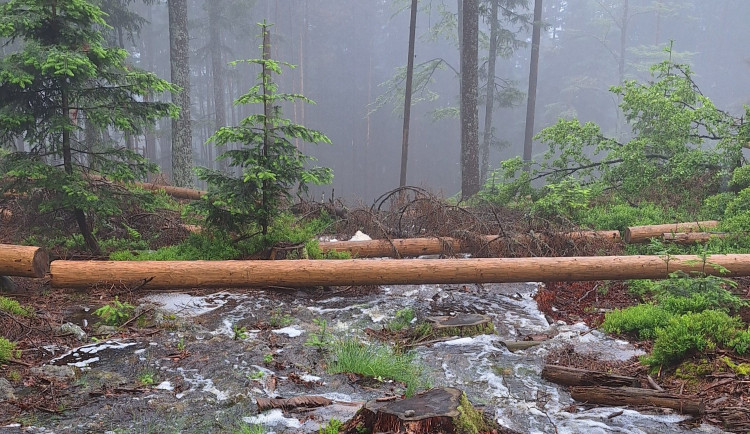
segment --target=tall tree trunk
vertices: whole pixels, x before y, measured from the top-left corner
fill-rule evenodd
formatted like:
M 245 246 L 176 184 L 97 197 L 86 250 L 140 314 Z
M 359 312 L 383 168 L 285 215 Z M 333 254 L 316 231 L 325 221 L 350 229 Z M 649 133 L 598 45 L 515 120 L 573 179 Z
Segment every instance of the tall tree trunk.
M 529 171 L 532 154 L 533 137 L 535 118 L 535 110 L 537 86 L 539 57 L 541 35 L 542 17 L 542 0 L 535 0 L 534 13 L 534 19 L 532 35 L 532 43 L 530 65 L 528 90 L 524 145 L 523 154 L 523 160 L 525 163 L 525 169 Z
M 172 95 L 173 102 L 180 107 L 180 113 L 178 118 L 172 120 L 172 181 L 175 186 L 184 187 L 193 187 L 193 156 L 190 111 L 190 80 L 189 57 L 189 44 L 187 22 L 188 15 L 187 10 L 187 0 L 168 0 L 170 48 L 171 81 L 182 89 L 181 91 Z
M 627 42 L 628 23 L 629 19 L 628 15 L 629 11 L 629 0 L 623 0 L 623 4 L 620 28 L 620 46 L 618 64 L 618 77 L 619 79 L 618 84 L 622 84 L 624 81 L 625 61 Z
M 206 0 L 206 7 L 208 11 L 209 29 L 209 50 L 211 54 L 214 109 L 215 114 L 214 121 L 215 132 L 222 127 L 227 126 L 227 120 L 225 99 L 224 66 L 222 59 L 222 42 L 220 32 L 220 22 L 221 14 L 224 10 L 222 1 L 210 0 Z M 225 171 L 227 167 L 227 160 L 225 159 L 218 162 L 220 170 Z M 226 151 L 226 146 L 221 146 L 216 149 L 217 156 Z
M 489 166 L 489 159 L 490 147 L 493 137 L 492 119 L 494 106 L 495 76 L 497 52 L 498 34 L 497 28 L 498 24 L 497 16 L 498 12 L 498 4 L 499 0 L 491 0 L 490 25 L 490 40 L 488 56 L 487 85 L 483 141 L 481 151 L 481 162 L 480 179 L 481 183 L 485 183 Z
M 88 225 L 84 211 L 77 207 L 73 207 L 73 213 L 76 221 L 85 243 L 90 252 L 96 255 L 100 254 L 98 243 L 94 237 L 92 232 Z M 67 126 L 63 128 L 62 135 L 63 166 L 65 172 L 69 175 L 73 175 L 73 166 L 70 131 Z M 61 91 L 61 103 L 63 115 L 68 123 L 70 122 L 70 108 L 68 92 L 64 87 Z
M 271 79 L 270 75 L 271 73 L 265 62 L 262 65 L 262 93 L 264 97 L 264 104 L 263 108 L 264 112 L 264 137 L 263 150 L 262 154 L 264 159 L 268 158 L 272 138 L 272 127 L 271 118 L 273 109 L 269 96 L 271 90 L 268 86 Z M 262 57 L 264 61 L 270 60 L 271 56 L 270 31 L 265 23 L 262 27 L 262 38 L 263 44 Z M 262 188 L 262 208 L 264 211 L 268 209 L 268 198 L 269 181 L 264 178 Z M 262 232 L 266 236 L 270 222 L 267 213 L 261 220 Z
M 154 37 L 153 25 L 151 25 L 152 19 L 152 6 L 147 4 L 147 20 L 149 24 L 146 28 L 146 37 L 141 39 L 141 52 L 144 53 L 144 60 L 147 70 L 151 71 L 155 71 L 154 62 L 153 50 L 149 45 L 148 41 L 152 41 Z M 152 125 L 148 125 L 145 130 L 144 135 L 144 153 L 147 159 L 153 163 L 157 163 L 156 143 L 156 139 L 154 131 L 156 123 Z M 149 102 L 153 100 L 153 95 L 149 93 L 144 96 L 144 102 Z M 152 181 L 155 176 L 149 172 L 147 181 Z
M 417 11 L 417 0 L 412 0 L 411 7 L 409 40 L 408 45 L 408 53 L 406 77 L 404 101 L 404 114 L 402 136 L 402 148 L 400 178 L 400 187 L 404 187 L 406 182 L 408 155 L 408 144 L 409 134 L 410 114 L 412 94 L 412 83 L 414 63 L 415 34 Z
M 464 0 L 462 15 L 463 29 L 462 44 L 460 54 L 461 62 L 461 102 L 460 106 L 461 118 L 461 171 L 462 199 L 468 199 L 479 191 L 480 184 L 479 177 L 478 108 L 478 40 L 479 0 Z

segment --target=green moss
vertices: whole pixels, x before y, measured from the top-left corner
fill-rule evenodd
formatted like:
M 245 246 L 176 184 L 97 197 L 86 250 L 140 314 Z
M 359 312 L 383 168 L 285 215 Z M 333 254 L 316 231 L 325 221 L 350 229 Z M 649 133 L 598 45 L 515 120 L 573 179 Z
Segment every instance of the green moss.
M 696 381 L 700 378 L 712 373 L 713 373 L 713 365 L 704 359 L 697 362 L 693 362 L 687 361 L 682 363 L 675 371 L 675 376 L 678 378 L 690 381 Z
M 728 357 L 725 356 L 720 359 L 725 362 L 724 363 L 738 375 L 745 376 L 750 376 L 750 363 L 744 363 L 736 364 L 731 361 Z
M 650 304 L 639 305 L 620 310 L 619 309 L 606 314 L 602 327 L 606 332 L 618 334 L 629 333 L 637 333 L 638 337 L 642 339 L 650 339 L 655 337 L 658 329 L 666 325 L 669 321 L 672 315 L 660 307 Z
M 474 408 L 464 393 L 461 397 L 458 409 L 459 415 L 456 421 L 456 426 L 458 434 L 477 434 L 480 432 L 489 431 L 489 428 L 481 413 Z

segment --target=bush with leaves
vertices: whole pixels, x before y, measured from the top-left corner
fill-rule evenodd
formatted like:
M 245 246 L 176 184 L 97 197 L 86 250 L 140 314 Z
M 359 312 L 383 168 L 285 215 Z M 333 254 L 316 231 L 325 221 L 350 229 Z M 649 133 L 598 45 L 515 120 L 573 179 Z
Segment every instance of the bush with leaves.
M 526 166 L 520 159 L 506 161 L 491 175 L 483 193 L 484 198 L 502 203 L 528 195 L 543 196 L 545 191 L 536 192 L 532 185 L 543 180 L 552 185 L 575 182 L 582 187 L 594 186 L 612 195 L 616 202 L 623 200 L 635 205 L 648 201 L 663 204 L 683 203 L 697 211 L 706 196 L 718 192 L 728 174 L 742 164 L 741 149 L 748 144 L 748 130 L 742 121 L 715 107 L 711 101 L 699 91 L 689 66 L 673 63 L 671 59 L 651 67 L 654 80 L 646 85 L 632 80 L 611 89 L 622 98 L 621 109 L 632 130 L 633 138 L 624 143 L 606 136 L 596 124 L 562 119 L 556 124 L 541 131 L 537 137 L 548 149 L 542 160 Z M 680 189 L 670 188 L 677 184 L 686 186 Z M 553 188 L 547 194 L 557 194 Z
M 231 144 L 240 144 L 242 148 L 223 152 L 218 159 L 229 159 L 228 166 L 241 168 L 241 176 L 235 177 L 219 171 L 200 167 L 197 172 L 199 179 L 207 181 L 210 188 L 202 200 L 195 207 L 208 213 L 207 224 L 243 236 L 248 236 L 258 230 L 265 235 L 276 217 L 281 213 L 285 200 L 291 199 L 293 190 L 304 193 L 309 183 L 320 184 L 330 183 L 332 176 L 330 169 L 320 167 L 306 168 L 307 163 L 314 160 L 298 150 L 292 140 L 298 139 L 311 143 L 330 143 L 329 139 L 321 133 L 293 123 L 288 119 L 283 119 L 279 103 L 286 101 L 313 102 L 299 94 L 279 93 L 277 84 L 273 80 L 273 74 L 281 74 L 283 65 L 292 66 L 270 59 L 269 27 L 264 22 L 261 26 L 263 41 L 263 58 L 242 61 L 261 66 L 257 84 L 236 100 L 236 104 L 261 104 L 262 113 L 251 115 L 241 121 L 239 126 L 224 127 L 218 130 L 210 140 L 221 147 Z

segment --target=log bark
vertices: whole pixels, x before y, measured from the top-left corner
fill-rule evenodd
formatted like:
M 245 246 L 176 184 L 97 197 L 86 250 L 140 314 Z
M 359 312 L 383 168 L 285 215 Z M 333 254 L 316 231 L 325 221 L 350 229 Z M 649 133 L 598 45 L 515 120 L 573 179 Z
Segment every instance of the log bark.
M 333 401 L 327 398 L 320 396 L 297 396 L 290 398 L 264 398 L 258 397 L 256 400 L 259 413 L 260 412 L 274 408 L 278 408 L 288 410 L 299 408 L 311 408 L 331 405 Z
M 543 369 L 541 374 L 542 378 L 554 383 L 569 386 L 602 386 L 619 387 L 623 386 L 636 387 L 640 386 L 640 381 L 634 377 L 624 376 L 589 370 L 557 365 L 546 365 Z
M 53 261 L 51 265 L 51 286 L 56 287 L 84 288 L 95 284 L 142 283 L 149 279 L 145 286 L 150 288 L 233 287 L 265 287 L 270 286 L 293 287 L 321 286 L 456 283 L 494 283 L 509 282 L 650 279 L 666 278 L 674 271 L 705 273 L 719 275 L 721 266 L 729 271 L 723 277 L 750 276 L 750 254 L 711 255 L 709 262 L 718 266 L 704 266 L 702 258 L 695 255 L 675 255 L 668 258 L 642 255 L 632 256 L 448 259 L 440 260 L 421 259 L 345 260 L 225 261 Z
M 625 232 L 624 239 L 626 243 L 640 243 L 648 241 L 648 239 L 662 237 L 664 233 L 669 233 L 673 232 L 677 233 L 686 232 L 701 232 L 708 228 L 713 228 L 718 225 L 718 221 L 701 221 L 697 222 L 692 222 L 669 224 L 628 227 Z
M 684 414 L 699 415 L 704 413 L 706 404 L 700 399 L 695 397 L 678 395 L 641 388 L 623 387 L 618 388 L 610 387 L 581 387 L 572 387 L 571 395 L 575 400 L 594 404 L 613 405 L 618 406 L 625 405 L 662 407 L 676 410 Z
M 0 275 L 12 276 L 31 277 L 39 278 L 44 277 L 49 270 L 49 259 L 47 253 L 39 247 L 4 244 L 0 244 Z
M 439 254 L 450 255 L 458 253 L 468 252 L 470 248 L 469 244 L 453 238 L 413 238 L 407 239 L 356 241 L 320 242 L 319 246 L 322 252 L 326 253 L 331 251 L 348 252 L 353 256 L 362 258 L 371 257 L 388 257 L 431 255 Z M 565 237 L 576 240 L 586 238 L 599 238 L 620 241 L 620 235 L 618 231 L 580 231 L 576 232 L 563 233 Z M 488 243 L 507 243 L 507 239 L 494 235 L 485 235 L 484 240 Z M 529 242 L 529 236 L 523 235 L 513 239 L 517 242 Z
M 707 242 L 715 238 L 725 238 L 730 234 L 724 233 L 694 232 L 690 233 L 686 233 L 664 233 L 662 237 L 664 241 L 671 242 L 676 244 L 687 245 Z

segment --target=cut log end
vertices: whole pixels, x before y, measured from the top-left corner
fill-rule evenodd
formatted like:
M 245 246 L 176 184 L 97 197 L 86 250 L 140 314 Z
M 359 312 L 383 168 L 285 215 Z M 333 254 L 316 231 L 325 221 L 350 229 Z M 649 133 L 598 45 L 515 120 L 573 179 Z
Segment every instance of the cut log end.
M 404 400 L 386 402 L 370 401 L 349 421 L 342 428 L 341 432 L 345 433 L 374 432 L 405 432 L 418 434 L 487 432 L 491 429 L 490 425 L 484 418 L 480 412 L 473 407 L 461 390 L 453 388 L 440 388 L 431 390 Z
M 13 245 L 9 244 L 0 244 L 0 275 L 41 278 L 45 276 L 49 271 L 49 258 L 46 252 L 42 249 L 38 247 Z

